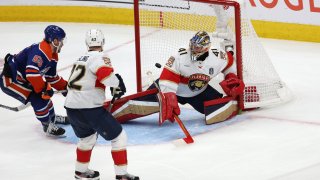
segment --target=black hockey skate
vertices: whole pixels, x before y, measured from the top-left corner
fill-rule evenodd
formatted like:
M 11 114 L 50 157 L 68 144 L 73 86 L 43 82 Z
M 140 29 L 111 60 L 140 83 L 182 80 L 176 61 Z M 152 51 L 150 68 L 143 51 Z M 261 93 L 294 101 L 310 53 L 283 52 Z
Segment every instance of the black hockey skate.
M 63 128 L 59 127 L 52 122 L 48 123 L 42 123 L 43 127 L 43 131 L 48 135 L 53 136 L 62 136 L 65 132 L 65 130 Z
M 140 177 L 136 176 L 130 174 L 127 174 L 123 175 L 116 175 L 116 180 L 139 180 L 139 178 Z
M 55 115 L 54 123 L 55 122 L 57 124 L 67 125 L 70 124 L 70 123 L 67 116 Z
M 100 175 L 98 171 L 94 171 L 89 169 L 85 172 L 81 172 L 75 171 L 75 179 L 78 180 L 100 180 L 100 176 L 99 178 Z

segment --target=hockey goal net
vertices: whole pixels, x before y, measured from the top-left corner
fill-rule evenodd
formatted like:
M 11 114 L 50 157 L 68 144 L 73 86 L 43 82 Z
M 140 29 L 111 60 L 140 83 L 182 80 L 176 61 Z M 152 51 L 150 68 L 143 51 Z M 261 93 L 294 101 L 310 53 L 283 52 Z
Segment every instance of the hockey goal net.
M 188 45 L 190 38 L 197 32 L 201 30 L 207 31 L 211 35 L 213 46 L 219 46 L 224 39 L 227 39 L 235 44 L 234 48 L 237 65 L 237 74 L 245 83 L 245 90 L 239 101 L 240 108 L 243 109 L 260 107 L 277 104 L 286 101 L 290 99 L 290 92 L 283 81 L 282 82 L 265 50 L 259 40 L 249 18 L 246 13 L 246 6 L 245 1 L 207 0 L 134 0 L 135 18 L 136 51 L 137 73 L 137 90 L 141 91 L 150 85 L 147 74 L 150 71 L 156 80 L 159 76 L 162 70 L 155 67 L 155 62 L 164 65 L 168 58 L 179 50 L 179 48 Z M 221 21 L 227 23 L 227 28 L 221 27 Z

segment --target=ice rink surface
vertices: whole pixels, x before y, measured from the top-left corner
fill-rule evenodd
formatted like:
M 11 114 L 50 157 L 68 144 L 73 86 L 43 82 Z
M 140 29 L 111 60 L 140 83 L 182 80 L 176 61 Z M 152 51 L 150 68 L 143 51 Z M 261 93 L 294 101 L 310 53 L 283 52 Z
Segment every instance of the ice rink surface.
M 192 110 L 184 109 L 181 118 L 194 137 L 195 143 L 187 145 L 180 139 L 183 135 L 176 124 L 166 123 L 164 127 L 158 127 L 156 116 L 152 117 L 146 121 L 134 121 L 125 126 L 129 139 L 128 154 L 129 164 L 128 171 L 133 174 L 139 175 L 141 180 L 198 180 L 202 179 L 217 180 L 320 180 L 320 108 L 319 104 L 320 96 L 320 43 L 312 43 L 267 39 L 261 39 L 279 75 L 292 91 L 295 96 L 293 100 L 285 104 L 246 112 L 225 123 L 207 126 L 203 125 L 203 117 Z M 31 107 L 17 113 L 0 108 L 0 179 L 18 180 L 22 179 L 39 180 L 68 180 L 73 179 L 76 145 L 69 141 L 53 139 L 45 136 L 39 123 L 35 118 Z M 105 33 L 106 39 L 105 51 L 110 55 L 112 63 L 118 73 L 122 75 L 128 90 L 127 95 L 135 93 L 134 47 L 133 26 L 61 23 L 54 23 L 65 29 L 67 36 L 67 42 L 60 53 L 59 74 L 67 79 L 70 73 L 72 63 L 87 50 L 84 41 L 84 33 L 91 28 L 100 28 Z M 0 23 L 0 36 L 1 42 L 0 57 L 4 57 L 8 53 L 17 53 L 25 47 L 42 40 L 44 29 L 49 23 Z M 109 144 L 99 143 L 93 150 L 90 168 L 100 171 L 102 180 L 110 180 L 114 178 L 113 162 L 111 156 Z M 63 106 L 64 100 L 63 96 L 57 95 L 53 97 L 56 113 L 66 115 Z M 0 104 L 16 106 L 21 104 L 0 91 Z M 196 126 L 203 127 L 204 131 L 196 131 Z M 67 134 L 68 138 L 73 135 Z M 153 139 L 163 139 L 158 141 Z

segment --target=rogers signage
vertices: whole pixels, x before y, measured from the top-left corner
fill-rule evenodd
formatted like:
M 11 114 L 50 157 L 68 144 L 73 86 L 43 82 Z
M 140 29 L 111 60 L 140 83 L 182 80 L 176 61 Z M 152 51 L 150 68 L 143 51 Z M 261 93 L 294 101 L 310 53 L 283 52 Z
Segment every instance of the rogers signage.
M 306 9 L 304 8 L 309 8 L 310 12 L 316 12 L 320 13 L 320 3 L 318 8 L 317 6 L 316 8 L 315 1 L 316 0 L 309 0 L 309 5 L 307 1 L 303 2 L 302 0 L 284 0 L 285 5 L 290 9 L 294 11 L 300 11 Z M 266 8 L 270 8 L 271 9 L 276 7 L 278 3 L 278 0 L 273 0 L 270 2 L 265 2 L 265 0 L 249 0 L 251 6 L 256 7 L 256 2 L 259 3 Z
M 320 0 L 234 0 L 240 2 L 245 2 L 247 7 L 247 12 L 252 19 L 257 20 L 262 20 L 278 22 L 295 23 L 301 24 L 320 25 Z M 45 0 L 47 1 L 39 0 L 27 0 L 29 1 L 21 0 L 0 0 L 0 5 L 60 5 L 65 5 L 96 6 L 96 5 L 100 6 L 115 7 L 132 8 L 133 0 Z M 169 0 L 154 0 L 159 2 L 166 1 L 171 1 Z
M 243 0 L 247 2 L 248 10 L 250 15 L 252 19 L 263 20 L 283 22 L 295 23 L 308 24 L 316 25 L 320 25 L 320 0 L 247 0 Z

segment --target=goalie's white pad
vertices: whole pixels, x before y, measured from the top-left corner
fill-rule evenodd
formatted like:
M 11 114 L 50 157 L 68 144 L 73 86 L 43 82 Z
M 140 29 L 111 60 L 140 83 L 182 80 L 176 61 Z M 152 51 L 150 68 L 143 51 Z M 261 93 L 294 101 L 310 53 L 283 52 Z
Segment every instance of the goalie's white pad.
M 207 125 L 224 121 L 229 119 L 237 114 L 239 109 L 237 101 L 231 97 L 225 97 L 221 98 L 204 102 L 205 114 L 205 120 Z
M 111 112 L 114 117 L 121 123 L 124 123 L 130 120 L 149 115 L 155 113 L 159 112 L 160 108 L 159 109 L 159 104 L 157 98 L 158 89 L 153 89 L 142 92 L 124 97 L 115 101 L 112 107 Z M 104 104 L 104 106 L 106 109 L 109 107 L 110 101 L 109 101 Z

